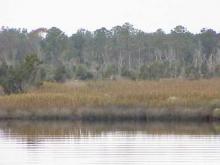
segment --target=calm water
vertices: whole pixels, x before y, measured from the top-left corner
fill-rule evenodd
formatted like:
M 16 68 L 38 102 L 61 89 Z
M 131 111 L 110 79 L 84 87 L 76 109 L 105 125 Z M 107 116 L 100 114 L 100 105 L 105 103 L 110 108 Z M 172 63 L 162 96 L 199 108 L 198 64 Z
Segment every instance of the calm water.
M 220 165 L 220 129 L 219 124 L 213 123 L 124 123 L 89 123 L 67 122 L 0 122 L 0 165 L 71 165 L 75 164 L 90 165 L 102 165 L 109 164 L 114 165 L 118 164 L 145 165 L 203 165 Z

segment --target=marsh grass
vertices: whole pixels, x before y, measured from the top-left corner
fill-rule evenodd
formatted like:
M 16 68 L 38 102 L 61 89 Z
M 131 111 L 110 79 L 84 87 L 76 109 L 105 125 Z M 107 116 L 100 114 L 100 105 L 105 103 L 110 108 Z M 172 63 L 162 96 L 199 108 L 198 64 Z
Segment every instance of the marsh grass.
M 170 80 L 150 81 L 130 81 L 126 80 L 116 81 L 93 81 L 81 82 L 79 81 L 69 82 L 62 84 L 46 82 L 40 88 L 31 90 L 26 93 L 6 96 L 0 96 L 0 116 L 22 116 L 24 111 L 30 116 L 36 115 L 44 116 L 48 116 L 52 115 L 57 116 L 61 115 L 76 116 L 88 116 L 104 118 L 105 117 L 110 118 L 127 116 L 140 118 L 142 116 L 156 116 L 160 115 L 171 116 L 186 115 L 186 117 L 200 115 L 207 117 L 211 114 L 213 109 L 220 107 L 220 79 L 202 80 L 197 80 L 193 81 L 187 80 L 179 80 L 174 79 Z

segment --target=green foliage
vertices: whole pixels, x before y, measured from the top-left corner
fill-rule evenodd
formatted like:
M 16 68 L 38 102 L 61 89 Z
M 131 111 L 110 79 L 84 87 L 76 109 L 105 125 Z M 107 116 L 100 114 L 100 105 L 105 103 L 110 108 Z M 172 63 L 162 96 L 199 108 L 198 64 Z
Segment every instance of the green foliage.
M 41 45 L 42 48 L 45 54 L 44 53 L 44 57 L 45 61 L 50 62 L 50 61 L 55 62 L 59 59 L 58 58 L 63 52 L 67 47 L 67 36 L 59 29 L 55 27 L 53 27 L 47 31 L 47 33 L 46 38 L 42 40 Z
M 84 29 L 80 29 L 69 37 L 62 31 L 55 27 L 49 29 L 41 28 L 32 31 L 28 33 L 25 29 L 2 28 L 0 31 L 0 64 L 2 68 L 1 78 L 6 72 L 12 77 L 17 77 L 18 80 L 24 82 L 21 86 L 26 86 L 26 81 L 32 81 L 29 79 L 35 79 L 39 80 L 43 77 L 47 80 L 62 82 L 74 76 L 78 79 L 88 79 L 93 78 L 93 73 L 98 80 L 104 77 L 110 77 L 113 75 L 119 75 L 124 77 L 133 79 L 140 78 L 144 79 L 175 78 L 179 77 L 196 79 L 201 77 L 206 78 L 219 75 L 218 66 L 220 63 L 220 34 L 211 29 L 202 29 L 201 33 L 197 34 L 190 33 L 187 28 L 181 25 L 175 27 L 170 33 L 165 33 L 161 28 L 152 33 L 147 33 L 135 28 L 130 23 L 126 23 L 120 26 L 116 26 L 111 29 L 107 29 L 104 27 L 98 29 L 93 32 Z M 37 72 L 35 77 L 30 78 L 28 74 L 34 68 L 31 66 L 22 66 L 26 54 L 36 53 L 44 63 Z M 60 64 L 65 64 L 65 67 L 60 67 Z M 6 68 L 4 62 L 8 64 Z M 21 70 L 18 74 L 16 70 Z M 76 66 L 73 72 L 73 66 Z M 7 71 L 3 70 L 8 67 Z
M 187 32 L 187 28 L 181 25 L 179 25 L 175 27 L 173 31 L 172 29 L 172 33 L 180 33 L 178 34 L 182 33 L 186 33 Z
M 191 66 L 187 66 L 189 67 L 186 67 L 185 73 L 187 78 L 192 79 L 199 79 L 200 77 L 199 68 L 197 67 L 198 68 Z
M 138 74 L 133 70 L 129 70 L 125 68 L 122 68 L 121 76 L 128 78 L 132 80 L 136 80 L 138 78 Z
M 202 29 L 201 32 L 200 36 L 200 40 L 202 45 L 202 50 L 204 54 L 205 54 L 207 59 L 209 58 L 209 57 L 212 53 L 216 53 L 218 45 L 218 41 L 219 39 L 215 31 L 211 29 Z
M 156 63 L 152 63 L 147 65 L 142 66 L 140 70 L 140 75 L 139 75 L 141 79 L 149 79 L 149 80 L 153 79 L 166 78 L 170 76 L 171 72 L 171 68 L 169 64 L 170 63 L 166 63 L 154 62 Z
M 39 66 L 41 63 L 37 56 L 38 55 L 33 54 L 33 55 L 26 56 L 25 60 L 21 64 L 14 67 L 10 66 L 10 67 L 5 64 L 1 65 L 0 70 L 1 75 L 0 78 L 0 83 L 3 88 L 4 92 L 7 94 L 24 92 L 28 87 L 35 85 L 39 85 L 40 81 L 39 78 L 37 81 L 36 78 L 39 70 Z
M 117 72 L 117 68 L 113 65 L 109 65 L 106 69 L 103 74 L 103 77 L 108 78 L 109 78 L 114 75 L 116 75 L 118 71 Z
M 202 63 L 201 68 L 201 76 L 204 78 L 208 78 L 210 75 L 208 68 L 208 67 L 207 63 L 203 62 L 205 63 Z
M 81 64 L 79 65 L 78 65 L 76 69 L 76 73 L 74 74 L 76 74 L 76 78 L 82 80 L 93 79 L 94 76 L 93 75 L 88 69 L 86 66 L 87 65 L 83 65 Z
M 55 72 L 54 79 L 58 82 L 63 82 L 68 78 L 69 78 L 68 72 L 67 71 L 65 67 L 65 66 L 62 65 L 56 69 Z
M 70 48 L 73 53 L 76 57 L 80 64 L 84 63 L 83 49 L 87 46 L 87 42 L 91 42 L 89 41 L 92 35 L 91 32 L 88 31 L 84 29 L 81 29 L 76 32 L 78 33 L 73 34 L 69 39 Z

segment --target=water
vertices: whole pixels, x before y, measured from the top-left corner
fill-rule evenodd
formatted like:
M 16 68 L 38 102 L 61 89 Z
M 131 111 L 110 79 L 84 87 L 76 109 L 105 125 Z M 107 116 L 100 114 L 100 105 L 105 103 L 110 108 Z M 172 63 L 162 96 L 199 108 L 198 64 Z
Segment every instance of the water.
M 124 123 L 91 123 L 69 122 L 0 122 L 0 165 L 75 165 L 123 165 L 198 165 L 219 165 L 220 161 L 219 152 L 220 154 L 220 130 L 219 124 L 213 123 L 139 123 L 132 122 Z

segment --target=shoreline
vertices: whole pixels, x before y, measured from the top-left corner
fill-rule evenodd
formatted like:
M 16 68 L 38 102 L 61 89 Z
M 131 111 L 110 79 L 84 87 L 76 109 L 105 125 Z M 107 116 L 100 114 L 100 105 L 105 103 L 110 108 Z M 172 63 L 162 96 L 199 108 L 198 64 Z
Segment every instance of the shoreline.
M 58 120 L 83 121 L 141 121 L 177 121 L 175 122 L 182 121 L 207 121 L 205 122 L 214 121 L 220 121 L 220 109 L 191 108 L 176 107 L 174 108 L 155 108 L 135 107 L 111 106 L 109 107 L 98 107 L 94 108 L 85 107 L 74 109 L 60 109 L 56 108 L 50 109 L 22 110 L 6 110 L 0 109 L 0 121 L 5 120 L 34 120 L 32 121 L 42 120 L 49 121 Z
M 122 122 L 124 121 L 116 122 L 91 122 L 69 121 L 26 121 L 0 121 L 0 129 L 6 133 L 9 131 L 14 134 L 19 135 L 30 138 L 31 137 L 39 137 L 55 136 L 72 135 L 78 137 L 83 136 L 87 136 L 90 134 L 96 135 L 100 135 L 104 133 L 115 132 L 115 131 L 131 133 L 140 132 L 148 134 L 167 135 L 167 134 L 178 135 L 213 135 L 220 134 L 220 122 L 156 122 L 158 121 L 152 122 Z

